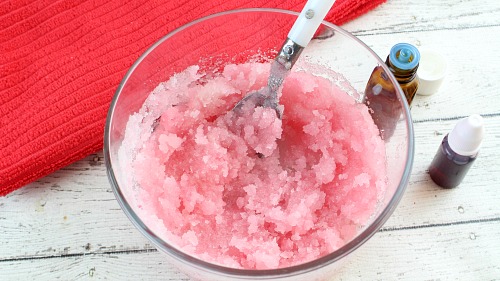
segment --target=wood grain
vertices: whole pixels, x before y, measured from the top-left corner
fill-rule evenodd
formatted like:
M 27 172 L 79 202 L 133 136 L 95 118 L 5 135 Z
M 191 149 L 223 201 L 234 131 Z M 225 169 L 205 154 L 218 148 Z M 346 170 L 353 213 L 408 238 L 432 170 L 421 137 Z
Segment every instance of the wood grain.
M 422 32 L 441 30 L 446 30 L 451 31 L 494 26 L 500 26 L 500 4 L 492 0 L 487 1 L 475 0 L 454 0 L 432 1 L 406 0 L 407 1 L 388 0 L 386 4 L 380 6 L 373 11 L 343 26 L 347 30 L 358 36 L 365 35 L 373 35 L 405 33 Z
M 332 280 L 497 280 L 500 275 L 500 245 L 490 243 L 500 236 L 500 224 L 495 222 L 459 225 L 450 225 L 428 228 L 418 228 L 406 230 L 378 232 L 374 237 L 353 253 Z M 111 280 L 189 280 L 166 262 L 162 253 L 155 251 L 134 251 L 71 255 L 63 257 L 39 258 L 5 261 L 0 263 L 0 280 L 27 280 L 33 276 L 33 272 L 38 272 L 37 277 L 43 280 L 53 280 L 57 278 L 65 280 L 89 280 L 93 278 Z
M 500 66 L 500 30 L 500 6 L 496 0 L 470 1 L 447 0 L 443 1 L 390 0 L 374 11 L 344 26 L 384 58 L 393 44 L 404 41 L 420 47 L 431 47 L 444 52 L 449 60 L 449 73 L 439 93 L 429 97 L 417 96 L 412 107 L 416 140 L 414 164 L 410 181 L 404 196 L 395 212 L 379 232 L 349 258 L 334 280 L 500 280 L 500 169 L 498 163 L 500 156 L 500 84 L 499 80 Z M 0 198 L 0 280 L 95 280 L 188 280 L 185 276 L 170 265 L 163 254 L 157 251 L 133 226 L 118 205 L 107 179 L 102 153 L 96 153 L 60 170 L 5 197 Z M 427 169 L 444 135 L 451 130 L 457 120 L 472 113 L 481 113 L 485 118 L 487 134 L 478 159 L 459 188 L 449 190 L 441 189 L 430 180 Z

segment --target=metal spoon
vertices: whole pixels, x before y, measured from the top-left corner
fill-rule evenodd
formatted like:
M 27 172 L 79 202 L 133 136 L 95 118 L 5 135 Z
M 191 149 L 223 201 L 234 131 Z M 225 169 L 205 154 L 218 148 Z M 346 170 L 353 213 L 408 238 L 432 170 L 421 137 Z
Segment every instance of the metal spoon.
M 268 107 L 275 110 L 278 118 L 282 119 L 283 108 L 279 103 L 277 92 L 284 80 L 299 57 L 302 51 L 310 41 L 326 15 L 333 5 L 336 0 L 308 0 L 297 19 L 289 32 L 285 41 L 279 52 L 272 63 L 267 85 L 258 91 L 250 93 L 237 103 L 233 109 L 233 112 L 240 113 L 244 107 Z

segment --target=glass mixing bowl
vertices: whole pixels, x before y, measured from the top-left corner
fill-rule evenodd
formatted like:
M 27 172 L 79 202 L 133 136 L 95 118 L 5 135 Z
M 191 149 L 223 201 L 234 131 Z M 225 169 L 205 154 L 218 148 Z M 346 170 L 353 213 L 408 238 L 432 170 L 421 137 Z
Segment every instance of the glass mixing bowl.
M 366 85 L 375 69 L 383 73 L 385 78 L 385 86 L 392 89 L 393 98 L 380 103 L 367 104 L 372 112 L 379 113 L 390 108 L 393 112 L 388 115 L 381 114 L 375 115 L 383 125 L 384 118 L 397 118 L 387 123 L 392 125 L 390 138 L 385 138 L 388 187 L 369 223 L 362 227 L 354 238 L 336 251 L 309 262 L 285 268 L 258 270 L 237 269 L 210 263 L 185 253 L 157 236 L 150 226 L 146 225 L 133 206 L 130 191 L 133 187 L 127 185 L 126 174 L 120 166 L 117 154 L 124 137 L 125 128 L 129 117 L 140 109 L 149 93 L 161 82 L 167 81 L 172 75 L 183 70 L 192 65 L 199 65 L 201 69 L 208 72 L 221 70 L 223 66 L 229 63 L 239 63 L 258 58 L 273 57 L 281 45 L 298 14 L 293 12 L 273 9 L 247 9 L 220 13 L 197 20 L 173 31 L 159 40 L 138 59 L 126 74 L 118 88 L 110 106 L 105 129 L 104 148 L 108 177 L 118 201 L 125 213 L 141 233 L 146 237 L 161 251 L 167 254 L 166 257 L 182 271 L 194 279 L 207 280 L 257 280 L 268 279 L 291 280 L 319 280 L 333 276 L 346 257 L 376 233 L 394 211 L 403 194 L 408 182 L 413 161 L 414 147 L 414 138 L 410 111 L 398 84 L 383 61 L 368 47 L 362 41 L 335 25 L 325 22 L 320 27 L 315 37 L 299 58 L 325 67 L 341 75 L 335 78 L 340 86 L 344 85 L 350 96 L 358 102 L 364 102 Z

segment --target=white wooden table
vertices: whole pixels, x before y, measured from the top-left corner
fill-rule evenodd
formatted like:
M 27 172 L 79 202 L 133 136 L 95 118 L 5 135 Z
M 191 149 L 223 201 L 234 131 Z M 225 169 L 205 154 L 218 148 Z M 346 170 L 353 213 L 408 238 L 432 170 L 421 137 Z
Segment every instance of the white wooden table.
M 449 73 L 440 91 L 429 97 L 417 96 L 412 108 L 415 129 L 416 149 L 413 171 L 407 191 L 397 209 L 385 226 L 369 241 L 354 253 L 335 280 L 500 280 L 500 13 L 500 2 L 496 0 L 389 0 L 386 4 L 343 27 L 356 35 L 384 58 L 393 44 L 406 41 L 420 47 L 431 47 L 442 51 L 449 58 Z M 102 153 L 97 153 L 58 171 L 0 199 L 0 280 L 88 280 L 99 279 L 122 280 L 187 280 L 187 277 L 168 264 L 163 254 L 159 252 L 133 227 L 118 205 L 107 179 Z M 485 119 L 487 134 L 479 157 L 459 188 L 449 190 L 441 189 L 430 180 L 427 169 L 444 135 L 449 132 L 458 119 L 474 113 L 482 114 Z

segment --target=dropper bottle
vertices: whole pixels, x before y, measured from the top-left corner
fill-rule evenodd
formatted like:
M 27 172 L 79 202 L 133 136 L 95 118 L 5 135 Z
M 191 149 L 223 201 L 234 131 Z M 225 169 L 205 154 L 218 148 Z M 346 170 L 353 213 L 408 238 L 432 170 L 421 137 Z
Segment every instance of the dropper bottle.
M 363 101 L 370 109 L 370 113 L 381 134 L 382 138 L 387 141 L 393 134 L 398 120 L 402 112 L 401 105 L 397 94 L 397 90 L 389 79 L 389 75 L 385 72 L 381 66 L 377 66 L 373 71 L 367 84 Z M 393 46 L 385 62 L 396 79 L 403 92 L 408 103 L 410 106 L 417 91 L 419 82 L 417 74 L 420 58 L 420 54 L 417 48 L 410 44 L 406 43 L 400 43 Z
M 460 184 L 477 157 L 484 134 L 483 118 L 479 115 L 473 115 L 460 120 L 449 134 L 445 136 L 429 168 L 429 173 L 431 178 L 435 183 L 444 188 L 454 188 Z
M 417 48 L 410 44 L 404 43 L 400 43 L 393 46 L 385 62 L 397 80 L 403 91 L 409 105 L 411 104 L 418 88 L 419 80 L 417 74 L 420 58 L 420 54 Z

